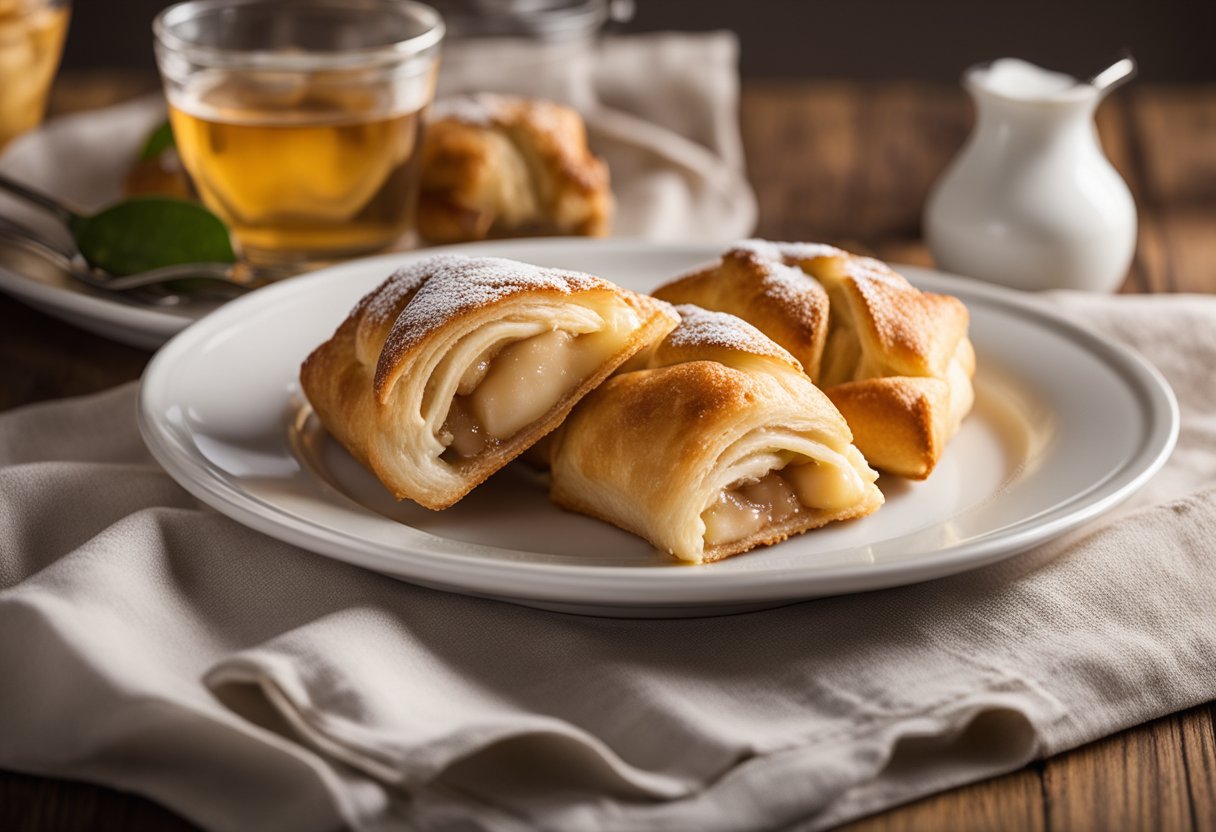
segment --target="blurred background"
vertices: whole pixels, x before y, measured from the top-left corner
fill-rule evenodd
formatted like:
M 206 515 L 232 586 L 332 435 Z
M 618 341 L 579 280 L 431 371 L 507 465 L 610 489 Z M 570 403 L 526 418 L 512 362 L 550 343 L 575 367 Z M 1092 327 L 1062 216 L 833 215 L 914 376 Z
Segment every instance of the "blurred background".
M 934 0 L 929 3 L 887 0 L 635 0 L 632 19 L 615 29 L 630 32 L 730 29 L 739 35 L 742 45 L 742 74 L 752 79 L 847 78 L 857 80 L 955 81 L 962 67 L 1003 55 L 1015 55 L 1048 67 L 1084 76 L 1104 65 L 1119 48 L 1129 47 L 1140 61 L 1143 82 L 1196 82 L 1216 80 L 1216 3 L 1211 0 L 1159 0 L 1155 2 L 1120 0 L 1020 0 L 1016 2 L 977 2 L 973 0 Z M 104 68 L 154 71 L 149 34 L 150 22 L 166 0 L 84 0 L 75 4 L 63 66 L 69 70 Z M 435 0 L 435 6 L 493 5 L 497 0 Z M 555 0 L 531 0 L 538 7 Z

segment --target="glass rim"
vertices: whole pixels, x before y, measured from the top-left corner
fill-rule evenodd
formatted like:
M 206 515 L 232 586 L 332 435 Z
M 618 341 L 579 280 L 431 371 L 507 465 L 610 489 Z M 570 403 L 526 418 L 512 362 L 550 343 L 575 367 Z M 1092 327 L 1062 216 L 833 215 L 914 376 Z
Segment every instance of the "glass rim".
M 321 68 L 337 68 L 406 60 L 416 57 L 439 45 L 445 36 L 445 23 L 439 12 L 430 6 L 415 0 L 305 0 L 310 5 L 346 10 L 362 8 L 405 12 L 416 16 L 426 29 L 418 34 L 398 41 L 374 46 L 349 48 L 333 51 L 286 52 L 273 49 L 234 49 L 201 44 L 179 36 L 172 31 L 172 26 L 206 12 L 222 9 L 276 5 L 283 0 L 186 0 L 163 9 L 153 20 L 152 28 L 157 45 L 173 53 L 185 55 L 201 63 L 237 63 L 289 70 L 309 70 Z

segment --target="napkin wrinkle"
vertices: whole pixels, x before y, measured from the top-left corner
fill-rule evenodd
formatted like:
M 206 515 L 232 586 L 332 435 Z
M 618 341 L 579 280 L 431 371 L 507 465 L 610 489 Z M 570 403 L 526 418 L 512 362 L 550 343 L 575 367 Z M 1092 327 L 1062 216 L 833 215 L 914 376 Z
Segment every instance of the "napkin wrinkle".
M 880 713 L 861 711 L 850 714 L 848 721 L 831 730 L 796 737 L 789 744 L 764 747 L 763 753 L 783 752 L 796 748 L 814 749 L 818 747 L 879 738 L 894 739 L 884 744 L 894 746 L 905 736 L 939 736 L 948 739 L 965 730 L 971 721 L 989 711 L 1015 711 L 1031 725 L 1051 723 L 1069 716 L 1066 707 L 1032 678 L 991 668 L 986 675 L 969 682 L 966 686 L 923 704 Z M 955 651 L 946 651 L 966 663 L 978 666 L 971 658 Z M 1023 712 L 1022 707 L 1027 700 L 1035 702 L 1034 714 Z
M 90 406 L 81 408 L 63 407 L 61 402 L 54 401 L 35 403 L 4 414 L 6 430 L 0 433 L 0 465 L 7 467 L 27 462 L 43 463 L 57 461 L 113 463 L 125 466 L 145 466 L 150 470 L 161 471 L 146 448 L 138 432 L 130 430 L 136 419 L 136 400 L 126 384 L 75 399 Z
M 764 828 L 823 829 L 838 823 L 837 817 L 849 818 L 960 783 L 1015 770 L 1034 759 L 1039 749 L 1034 727 L 1036 711 L 1047 721 L 1054 719 L 1059 705 L 1050 699 L 1025 698 L 1019 685 L 1005 683 L 992 688 L 972 690 L 918 716 L 863 727 L 745 760 L 686 799 L 647 804 L 624 802 L 596 803 L 593 795 L 575 796 L 579 810 L 563 814 L 557 807 L 520 804 L 519 810 L 529 816 L 557 817 L 553 828 L 568 830 L 643 830 L 696 828 L 701 832 L 719 832 Z M 519 793 L 511 791 L 506 801 L 520 801 Z
M 195 803 L 192 793 L 201 788 L 236 802 L 252 828 L 292 830 L 300 820 L 273 802 L 311 805 L 310 817 L 332 815 L 330 789 L 299 793 L 300 779 L 283 771 L 288 757 L 322 781 L 329 777 L 328 767 L 316 765 L 291 744 L 263 734 L 235 716 L 199 704 L 197 690 L 181 687 L 166 693 L 140 687 L 128 669 L 102 661 L 101 634 L 61 626 L 71 619 L 60 600 L 44 590 L 16 598 L 0 596 L 0 631 L 22 632 L 27 651 L 40 657 L 22 677 L 23 685 L 0 685 L 0 708 L 23 708 L 29 720 L 56 725 L 67 741 L 47 744 L 41 731 L 8 733 L 0 753 L 3 766 L 58 777 L 72 777 L 150 793 L 171 806 Z M 87 689 L 96 718 L 87 718 L 74 704 L 79 689 Z M 243 758 L 248 766 L 265 765 L 265 772 L 255 779 L 233 773 Z M 190 749 L 190 755 L 164 754 L 164 736 Z M 207 804 L 189 813 L 197 821 L 212 826 Z M 97 758 L 97 748 L 108 749 L 103 761 Z M 22 687 L 36 692 L 36 696 L 23 695 Z
M 473 756 L 502 756 L 523 745 L 546 747 L 572 764 L 579 760 L 582 778 L 613 790 L 669 798 L 694 789 L 696 780 L 631 764 L 594 733 L 566 719 L 537 713 L 534 707 L 511 697 L 509 692 L 481 688 L 472 675 L 431 684 L 446 688 L 443 696 L 410 698 L 408 691 L 397 692 L 397 681 L 431 663 L 430 672 L 445 666 L 445 659 L 425 656 L 424 634 L 410 633 L 407 623 L 378 608 L 337 612 L 261 646 L 225 658 L 207 671 L 203 680 L 216 693 L 231 685 L 253 686 L 315 748 L 386 782 L 417 789 L 457 763 L 465 763 Z M 376 644 L 371 650 L 387 657 L 395 643 L 417 648 L 420 653 L 396 668 L 330 660 L 328 653 L 341 649 L 352 637 Z
M 305 688 L 280 667 L 271 673 L 267 664 L 229 661 L 207 674 L 207 683 L 218 691 L 241 685 L 257 692 L 292 728 L 297 736 L 318 752 L 387 784 L 413 792 L 440 778 L 467 780 L 486 776 L 499 787 L 523 758 L 529 769 L 545 769 L 547 788 L 558 778 L 565 778 L 609 795 L 671 799 L 691 792 L 697 785 L 630 766 L 603 743 L 572 725 L 541 716 L 510 714 L 500 722 L 486 721 L 464 725 L 459 731 L 424 744 L 416 743 L 412 737 L 352 722 L 310 705 Z
M 114 463 L 74 463 L 63 460 L 39 464 L 31 462 L 0 469 L 0 565 L 0 589 L 16 585 L 67 554 L 82 547 L 111 526 L 158 503 L 178 507 L 192 507 L 195 502 L 161 472 L 141 464 L 125 465 Z M 71 513 L 71 522 L 64 522 L 65 506 Z
M 361 701 L 361 694 L 376 689 L 376 679 L 359 675 L 360 662 L 346 672 L 331 672 L 344 662 L 334 654 L 358 632 L 368 638 L 368 621 L 347 611 L 239 656 L 225 658 L 205 677 L 213 690 L 236 684 L 253 685 L 292 723 L 315 750 L 383 780 L 415 789 L 429 783 L 431 789 L 459 783 L 458 793 L 475 792 L 528 803 L 516 809 L 525 816 L 537 809 L 535 801 L 545 802 L 545 813 L 529 816 L 550 818 L 553 828 L 577 828 L 575 814 L 588 829 L 614 828 L 594 807 L 614 791 L 601 782 L 597 791 L 570 785 L 578 799 L 555 806 L 553 777 L 544 780 L 544 794 L 517 778 L 505 784 L 503 772 L 517 772 L 508 760 L 526 754 L 530 766 L 570 774 L 570 764 L 562 764 L 571 747 L 547 745 L 546 725 L 532 726 L 523 710 L 511 717 L 525 741 L 513 743 L 483 722 L 458 724 L 456 738 L 429 748 L 378 720 L 377 709 Z M 952 685 L 936 700 L 896 701 L 874 707 L 843 687 L 837 689 L 845 721 L 831 729 L 738 753 L 715 771 L 694 776 L 682 789 L 649 793 L 669 800 L 715 788 L 715 784 L 753 757 L 779 755 L 793 747 L 812 753 L 825 748 L 829 758 L 841 747 L 867 745 L 869 762 L 855 773 L 857 783 L 869 782 L 916 737 L 937 736 L 946 741 L 966 731 L 971 723 L 1008 710 L 1030 724 L 1048 724 L 1062 716 L 1063 706 L 1034 682 L 956 651 L 949 651 L 963 663 L 981 670 L 976 683 L 961 689 Z M 997 773 L 1031 760 L 1036 746 L 1021 743 L 1012 750 L 998 747 L 987 770 Z M 361 626 L 342 635 L 315 632 L 348 617 Z M 593 735 L 576 730 L 572 739 L 596 754 L 604 754 Z M 680 713 L 669 709 L 652 722 L 667 727 L 679 722 Z M 654 805 L 618 797 L 643 815 Z M 420 640 L 427 634 L 398 629 L 401 640 Z M 613 622 L 586 620 L 589 629 L 614 629 Z M 386 679 L 403 678 L 400 673 L 386 673 Z M 1032 710 L 1022 711 L 1027 702 L 1038 703 Z M 631 779 L 632 784 L 646 789 L 647 784 Z M 585 783 L 598 782 L 588 773 Z
M 1068 556 L 1048 562 L 1046 570 L 1074 572 L 1066 582 L 1056 575 L 1041 575 L 1017 585 L 1018 595 L 1027 596 L 1026 609 L 1044 609 L 1046 598 L 1035 598 L 1034 586 L 1064 585 L 1053 602 L 1058 612 L 1046 624 L 1012 643 L 1011 661 L 1025 661 L 1029 655 L 1037 655 L 1043 680 L 1066 674 L 1073 679 L 1073 695 L 1090 707 L 1070 709 L 1066 718 L 1045 737 L 1044 754 L 1054 754 L 1168 713 L 1210 701 L 1216 691 L 1216 643 L 1205 629 L 1216 616 L 1216 597 L 1192 594 L 1195 586 L 1216 586 L 1216 486 L 1166 504 L 1122 513 L 1117 522 L 1108 522 L 1069 547 Z M 1136 562 L 1145 581 L 1129 583 L 1110 571 L 1112 563 Z M 1089 646 L 1083 654 L 1069 649 L 1070 641 L 1080 638 Z M 1094 604 L 1105 612 L 1100 619 L 1086 613 Z M 1167 575 L 1187 576 L 1182 582 L 1161 581 Z M 1160 633 L 1176 634 L 1170 641 L 1162 641 Z
M 940 791 L 1018 770 L 1043 754 L 1034 716 L 1027 712 L 1024 699 L 1011 697 L 1008 702 L 995 697 L 970 710 L 944 714 L 943 719 L 929 725 L 926 733 L 910 730 L 898 738 L 880 768 L 845 788 L 828 804 L 792 823 L 794 829 L 823 829 Z M 943 731 L 944 725 L 956 726 Z
M 29 577 L 17 588 L 0 591 L 0 655 L 20 657 L 23 671 L 0 683 L 0 710 L 23 715 L 0 732 L 0 766 L 44 774 L 77 778 L 150 795 L 207 828 L 288 830 L 337 828 L 352 794 L 363 794 L 363 811 L 387 818 L 389 811 L 367 797 L 367 786 L 340 779 L 332 763 L 323 762 L 296 743 L 270 734 L 222 708 L 198 681 L 192 667 L 199 655 L 232 649 L 214 628 L 221 619 L 191 598 L 169 579 L 182 568 L 150 555 L 162 552 L 149 541 L 169 541 L 163 526 L 181 522 L 208 541 L 218 538 L 206 530 L 208 520 L 230 527 L 243 538 L 249 533 L 221 516 L 193 510 L 147 508 L 113 524 L 77 550 Z M 61 735 L 58 742 L 45 741 L 51 725 Z M 145 608 L 141 601 L 154 597 L 160 601 Z M 268 540 L 267 547 L 295 551 Z M 313 788 L 297 792 L 308 781 Z
M 581 791 L 553 775 L 551 767 L 529 755 L 525 765 L 482 754 L 457 762 L 411 802 L 410 829 L 560 830 L 564 832 L 698 828 L 702 832 L 765 828 L 825 828 L 836 824 L 835 816 L 855 817 L 923 794 L 1018 769 L 1037 756 L 1037 747 L 1023 698 L 1002 699 L 999 691 L 975 692 L 923 717 L 890 723 L 882 730 L 840 735 L 837 742 L 814 743 L 743 760 L 715 780 L 689 792 L 685 797 L 663 802 Z M 775 788 L 756 793 L 755 783 L 767 783 Z
M 417 706 L 440 710 L 443 716 L 543 712 L 595 735 L 614 749 L 624 742 L 632 748 L 628 762 L 640 769 L 670 773 L 672 751 L 667 737 L 638 736 L 652 715 L 697 749 L 688 775 L 700 780 L 726 767 L 750 748 L 718 723 L 717 714 L 702 702 L 689 702 L 681 709 L 653 706 L 676 685 L 695 686 L 695 679 L 681 680 L 685 662 L 672 662 L 660 643 L 657 655 L 621 657 L 613 655 L 628 643 L 615 641 L 613 622 L 576 617 L 567 633 L 546 627 L 528 609 L 491 602 L 473 602 L 484 616 L 464 615 L 458 621 L 427 614 L 441 596 L 426 595 L 427 605 L 399 603 L 400 586 L 389 580 L 387 591 L 357 608 L 347 609 L 284 635 L 260 649 L 298 662 L 314 695 L 329 710 L 339 710 L 356 722 L 400 723 L 403 717 L 396 704 L 394 680 L 426 674 L 433 697 Z M 576 697 L 554 699 L 553 692 L 576 677 L 594 681 Z M 581 657 L 578 669 L 554 666 L 550 656 Z M 527 680 L 528 684 L 487 686 L 486 681 L 516 676 Z M 617 704 L 622 700 L 638 703 L 634 713 L 620 713 Z M 709 638 L 701 642 L 715 656 L 719 639 Z M 598 711 L 615 714 L 610 722 L 598 718 Z M 341 692 L 353 688 L 359 692 L 354 700 Z M 339 679 L 337 697 L 330 699 L 335 679 Z M 362 648 L 357 654 L 349 646 L 356 643 Z M 547 646 L 541 652 L 531 644 Z M 631 633 L 638 623 L 629 622 Z

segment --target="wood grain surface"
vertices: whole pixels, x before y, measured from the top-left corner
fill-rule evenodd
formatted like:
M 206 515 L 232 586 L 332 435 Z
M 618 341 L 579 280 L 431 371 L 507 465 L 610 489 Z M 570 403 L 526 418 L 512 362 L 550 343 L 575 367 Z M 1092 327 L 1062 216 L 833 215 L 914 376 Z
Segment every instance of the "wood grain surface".
M 830 241 L 904 263 L 931 263 L 920 237 L 920 214 L 929 187 L 965 139 L 972 115 L 964 94 L 951 87 L 835 83 L 746 86 L 740 113 L 751 178 L 760 201 L 759 235 L 771 238 Z M 1211 703 L 1158 720 L 992 780 L 941 794 L 847 825 L 850 832 L 1067 830 L 1073 832 L 1120 830 L 1216 832 L 1216 710 Z M 1099 131 L 1109 156 L 1132 187 L 1140 212 L 1140 240 L 1123 292 L 1216 292 L 1216 87 L 1139 87 L 1124 90 L 1098 112 Z M 95 391 L 138 377 L 150 354 L 91 336 L 0 295 L 0 408 Z M 190 830 L 194 826 L 143 798 L 92 785 L 0 771 L 0 830 Z M 156 87 L 146 76 L 95 74 L 60 79 L 52 111 L 60 113 L 104 106 Z

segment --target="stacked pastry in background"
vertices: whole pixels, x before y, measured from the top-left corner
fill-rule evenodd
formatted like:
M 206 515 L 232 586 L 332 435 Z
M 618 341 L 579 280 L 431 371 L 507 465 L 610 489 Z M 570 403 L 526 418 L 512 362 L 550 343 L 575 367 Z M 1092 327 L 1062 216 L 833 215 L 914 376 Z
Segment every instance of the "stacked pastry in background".
M 648 298 L 586 274 L 535 267 L 509 260 L 442 255 L 414 262 L 362 299 L 334 335 L 305 361 L 301 375 L 304 390 L 325 427 L 397 496 L 437 510 L 447 506 L 557 429 L 549 454 L 551 498 L 560 506 L 601 519 L 637 534 L 681 560 L 697 563 L 719 560 L 829 523 L 868 515 L 884 503 L 871 465 L 906 477 L 927 477 L 972 404 L 973 359 L 966 308 L 954 298 L 920 292 L 883 264 L 826 246 L 750 242 L 734 248 L 712 266 L 669 283 Z
M 585 125 L 580 115 L 569 107 L 545 101 L 486 94 L 437 103 L 422 149 L 420 194 L 417 225 L 420 236 L 430 243 L 455 243 L 498 237 L 573 235 L 599 237 L 609 234 L 614 204 L 607 165 L 588 148 Z

